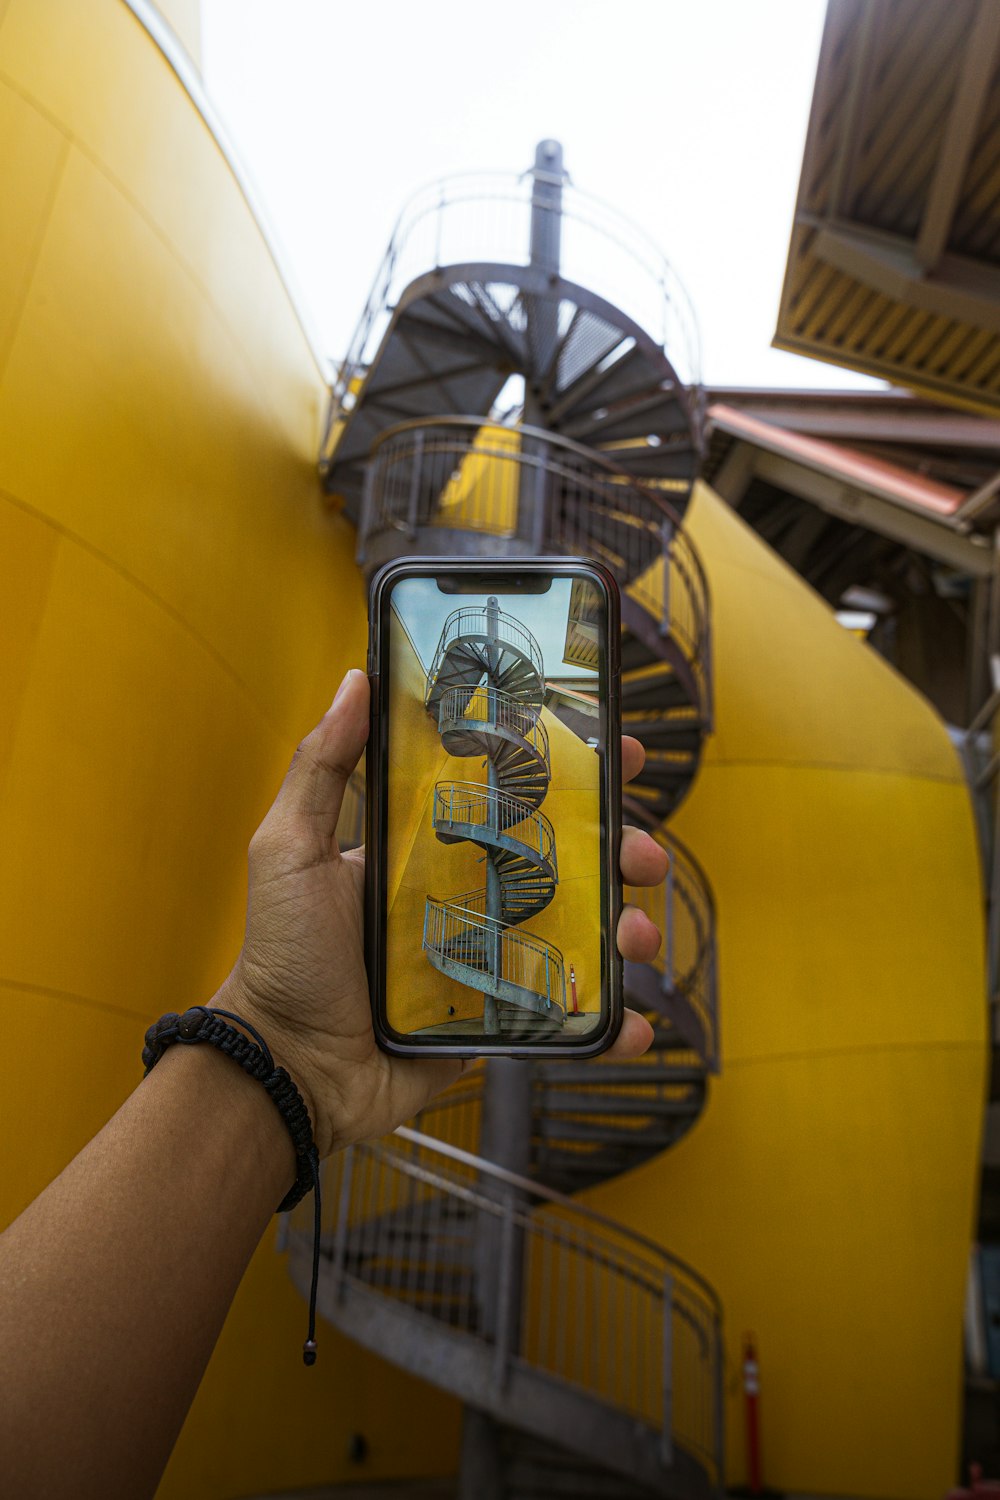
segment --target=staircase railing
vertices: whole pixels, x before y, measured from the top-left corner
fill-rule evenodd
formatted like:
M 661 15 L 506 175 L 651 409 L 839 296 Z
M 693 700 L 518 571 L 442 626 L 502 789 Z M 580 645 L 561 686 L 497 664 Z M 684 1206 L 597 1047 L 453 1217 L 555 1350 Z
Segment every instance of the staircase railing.
M 556 871 L 556 844 L 553 826 L 546 816 L 518 797 L 481 783 L 451 781 L 435 783 L 432 817 L 436 828 L 457 824 L 487 829 L 526 847 Z
M 439 674 L 450 647 L 456 642 L 467 637 L 487 639 L 487 606 L 466 606 L 453 611 L 445 620 L 428 677 L 425 703 L 429 703 L 436 687 Z M 541 652 L 533 636 L 520 621 L 500 610 L 494 613 L 496 640 L 503 644 L 512 646 L 529 660 L 538 676 L 542 676 L 543 668 Z
M 470 727 L 481 724 L 490 730 L 505 730 L 514 734 L 533 750 L 550 775 L 550 756 L 547 730 L 538 715 L 517 698 L 496 688 L 479 685 L 456 687 L 445 692 L 440 700 L 438 716 L 438 728 L 442 732 L 453 726 L 461 728 L 464 722 Z
M 383 1140 L 350 1148 L 325 1163 L 323 1242 L 329 1270 L 323 1281 L 324 1299 L 341 1300 L 355 1286 L 371 1289 L 489 1350 L 493 1384 L 499 1395 L 525 1370 L 555 1386 L 571 1386 L 659 1436 L 663 1463 L 682 1451 L 698 1461 L 716 1484 L 722 1472 L 722 1380 L 721 1309 L 713 1289 L 694 1269 L 653 1242 L 564 1196 L 457 1149 L 406 1128 Z M 486 1290 L 471 1245 L 465 1275 L 456 1275 L 454 1260 L 442 1266 L 447 1240 L 442 1231 L 461 1223 L 488 1227 L 475 1241 L 492 1245 Z M 290 1241 L 308 1239 L 307 1218 L 298 1210 L 291 1226 Z M 398 1335 L 425 1345 L 427 1337 L 416 1324 Z
M 380 533 L 403 531 L 414 541 L 419 530 L 441 528 L 484 533 L 501 539 L 518 536 L 520 496 L 531 496 L 534 552 L 554 548 L 571 554 L 603 556 L 623 588 L 650 615 L 662 635 L 677 641 L 694 680 L 704 720 L 710 721 L 712 697 L 709 589 L 703 566 L 666 494 L 640 481 L 592 449 L 542 429 L 522 425 L 515 429 L 491 427 L 472 417 L 443 417 L 402 424 L 383 433 L 373 445 L 365 500 L 359 526 L 359 560 L 364 560 L 370 541 Z
M 659 829 L 651 835 L 668 851 L 669 863 L 664 888 L 627 887 L 626 900 L 642 909 L 664 934 L 661 949 L 647 967 L 659 976 L 663 992 L 663 1008 L 673 1018 L 710 1071 L 718 1073 L 720 1061 L 714 901 L 709 884 L 699 864 L 679 840 Z M 685 1024 L 684 1010 L 690 1010 L 694 1027 Z
M 538 192 L 533 174 L 459 174 L 428 185 L 409 200 L 396 223 L 352 340 L 334 381 L 330 417 L 321 455 L 328 462 L 340 425 L 353 406 L 355 388 L 380 342 L 399 296 L 418 275 L 446 266 L 474 263 L 521 266 L 530 264 L 530 225 L 533 211 L 560 216 L 561 274 L 566 279 L 605 296 L 662 345 L 681 381 L 692 389 L 700 384 L 700 341 L 697 323 L 689 296 L 662 252 L 640 227 L 608 205 L 566 183 L 555 201 Z
M 421 946 L 452 962 L 491 975 L 496 982 L 505 981 L 537 996 L 564 1016 L 566 1011 L 565 966 L 562 952 L 556 946 L 485 915 L 485 895 L 483 891 L 472 891 L 461 896 L 445 899 L 427 897 Z

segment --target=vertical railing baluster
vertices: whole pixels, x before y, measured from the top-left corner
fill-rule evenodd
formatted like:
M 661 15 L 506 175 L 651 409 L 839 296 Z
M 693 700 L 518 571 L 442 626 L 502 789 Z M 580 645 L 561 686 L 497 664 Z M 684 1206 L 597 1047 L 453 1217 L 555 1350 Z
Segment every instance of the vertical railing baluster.
M 669 633 L 671 618 L 671 574 L 673 551 L 673 526 L 671 521 L 664 520 L 661 527 L 662 563 L 662 596 L 661 603 L 662 611 L 659 627 L 661 635 Z
M 407 528 L 410 541 L 414 540 L 416 535 L 420 481 L 422 477 L 422 459 L 425 433 L 423 429 L 418 429 L 415 436 L 411 458 L 411 470 L 407 509 Z
M 510 1346 L 514 1324 L 514 1314 L 513 1299 L 516 1281 L 513 1262 L 516 1249 L 514 1209 L 514 1200 L 508 1189 L 503 1195 L 497 1304 L 497 1317 L 494 1368 L 494 1381 L 497 1389 L 501 1391 L 506 1388 L 512 1351 Z
M 665 1465 L 672 1462 L 673 1447 L 673 1278 L 668 1272 L 663 1281 L 662 1306 L 663 1328 L 662 1357 L 662 1412 L 661 1457 Z
M 355 1147 L 347 1147 L 341 1156 L 341 1176 L 338 1195 L 337 1218 L 333 1251 L 334 1292 L 337 1300 L 342 1300 L 344 1292 L 346 1264 L 346 1253 L 355 1153 Z
M 673 857 L 668 859 L 668 865 L 665 883 L 665 916 L 664 927 L 665 949 L 665 975 L 668 985 L 673 989 L 675 977 L 675 874 Z

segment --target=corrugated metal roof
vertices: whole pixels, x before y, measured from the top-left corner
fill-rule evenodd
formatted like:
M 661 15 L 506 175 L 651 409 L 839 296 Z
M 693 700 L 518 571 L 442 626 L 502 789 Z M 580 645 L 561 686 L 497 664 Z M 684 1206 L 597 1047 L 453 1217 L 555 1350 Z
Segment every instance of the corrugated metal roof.
M 1000 409 L 1000 2 L 993 0 L 830 0 L 804 156 L 775 344 L 989 411 Z

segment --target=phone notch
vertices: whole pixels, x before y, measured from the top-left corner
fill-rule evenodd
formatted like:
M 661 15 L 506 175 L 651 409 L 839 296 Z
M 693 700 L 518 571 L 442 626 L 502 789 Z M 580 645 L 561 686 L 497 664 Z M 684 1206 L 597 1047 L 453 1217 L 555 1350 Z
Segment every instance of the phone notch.
M 494 574 L 489 572 L 451 573 L 437 575 L 436 581 L 439 591 L 446 594 L 481 594 L 511 592 L 535 594 L 544 594 L 551 590 L 553 579 L 551 572 L 525 570 L 524 572 L 507 572 Z

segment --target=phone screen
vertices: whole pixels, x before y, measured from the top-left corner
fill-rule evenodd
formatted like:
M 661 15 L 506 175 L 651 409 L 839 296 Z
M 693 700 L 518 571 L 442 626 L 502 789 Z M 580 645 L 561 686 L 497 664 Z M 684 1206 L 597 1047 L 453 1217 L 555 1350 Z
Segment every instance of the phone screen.
M 608 737 L 607 680 L 608 603 L 600 578 L 583 570 L 552 575 L 528 569 L 478 580 L 473 572 L 399 578 L 392 584 L 382 618 L 388 636 L 383 655 L 385 813 L 384 836 L 385 1019 L 393 1034 L 415 1043 L 505 1045 L 586 1044 L 607 1020 L 607 986 L 602 981 L 608 949 L 607 832 L 601 814 Z

